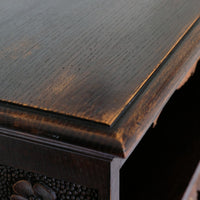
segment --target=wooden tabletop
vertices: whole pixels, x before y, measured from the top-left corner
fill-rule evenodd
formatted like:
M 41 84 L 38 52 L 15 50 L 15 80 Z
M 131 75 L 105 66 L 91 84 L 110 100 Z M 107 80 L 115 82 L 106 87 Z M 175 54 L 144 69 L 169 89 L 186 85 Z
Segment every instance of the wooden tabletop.
M 200 0 L 167 0 L 136 1 L 128 0 L 29 0 L 0 0 L 0 123 L 2 127 L 9 127 L 18 131 L 15 135 L 31 133 L 35 136 L 40 136 L 71 144 L 80 146 L 120 156 L 127 156 L 134 148 L 150 125 L 155 119 L 171 95 L 199 58 L 200 32 Z

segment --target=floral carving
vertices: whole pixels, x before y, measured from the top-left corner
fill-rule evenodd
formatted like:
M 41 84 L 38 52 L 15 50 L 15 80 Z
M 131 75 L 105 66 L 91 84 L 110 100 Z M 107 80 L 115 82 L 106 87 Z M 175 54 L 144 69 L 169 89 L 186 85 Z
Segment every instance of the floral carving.
M 32 186 L 31 183 L 25 180 L 21 180 L 17 182 L 13 185 L 13 190 L 15 194 L 13 194 L 10 198 L 10 200 L 56 200 L 56 195 L 54 191 L 50 188 L 41 183 L 37 183 Z

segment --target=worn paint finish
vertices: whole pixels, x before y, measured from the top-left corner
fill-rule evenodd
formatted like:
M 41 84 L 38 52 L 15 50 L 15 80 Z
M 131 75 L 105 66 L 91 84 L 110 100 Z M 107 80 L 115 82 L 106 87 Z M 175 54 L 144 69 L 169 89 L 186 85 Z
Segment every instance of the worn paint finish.
M 76 150 L 83 146 L 85 152 L 94 151 L 127 158 L 158 115 L 170 97 L 192 70 L 200 55 L 200 23 L 199 14 L 200 2 L 195 0 L 189 1 L 143 1 L 138 2 L 115 0 L 83 1 L 45 0 L 28 1 L 18 0 L 1 0 L 0 5 L 0 112 L 0 125 L 1 133 L 13 137 L 63 148 L 69 148 L 75 144 Z M 144 12 L 138 12 L 145 8 Z M 162 19 L 156 19 L 159 15 Z M 4 131 L 9 127 L 10 131 Z
M 200 0 L 167 1 L 153 0 L 149 1 L 143 0 L 139 1 L 125 0 L 60 0 L 56 1 L 50 0 L 1 0 L 0 5 L 0 90 L 0 100 L 40 109 L 97 122 L 111 126 L 121 115 L 163 60 L 199 15 Z

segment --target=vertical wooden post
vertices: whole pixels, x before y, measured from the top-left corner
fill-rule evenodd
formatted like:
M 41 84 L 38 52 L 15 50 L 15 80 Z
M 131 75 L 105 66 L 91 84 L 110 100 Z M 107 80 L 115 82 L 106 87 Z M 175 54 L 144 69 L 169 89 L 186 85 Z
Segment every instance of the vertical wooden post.
M 104 179 L 102 183 L 100 183 L 98 191 L 99 191 L 99 200 L 119 200 L 120 194 L 120 173 L 119 175 L 121 165 L 120 164 L 120 159 L 115 158 L 109 162 L 107 166 L 104 170 L 105 170 L 103 174 L 102 173 L 102 177 L 104 177 Z M 106 176 L 103 175 L 107 174 L 106 175 Z

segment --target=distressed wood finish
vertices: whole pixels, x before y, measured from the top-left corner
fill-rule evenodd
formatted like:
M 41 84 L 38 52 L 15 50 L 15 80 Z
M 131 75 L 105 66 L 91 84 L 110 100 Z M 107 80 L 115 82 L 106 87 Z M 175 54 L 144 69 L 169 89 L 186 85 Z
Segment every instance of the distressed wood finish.
M 157 118 L 165 105 L 175 90 L 182 86 L 194 70 L 197 62 L 200 57 L 200 0 L 194 0 L 143 0 L 137 1 L 127 0 L 8 0 L 0 0 L 0 149 L 2 153 L 0 157 L 0 164 L 39 173 L 62 180 L 70 181 L 97 190 L 99 200 L 119 200 L 119 171 L 122 166 L 151 125 Z
M 129 154 L 139 139 L 155 118 L 179 83 L 198 59 L 199 53 L 199 18 L 200 0 L 184 1 L 131 1 L 112 0 L 106 1 L 67 1 L 61 0 L 57 1 L 49 0 L 36 1 L 10 0 L 2 0 L 1 4 L 0 21 L 0 59 L 0 98 L 1 102 L 0 111 L 1 124 L 10 123 L 20 129 L 30 132 L 34 129 L 34 134 L 46 132 L 49 137 L 60 138 L 76 145 L 82 145 L 98 150 L 105 146 L 102 151 L 123 156 Z M 147 97 L 143 98 L 145 87 L 147 91 Z M 51 130 L 55 134 L 50 134 Z
M 142 89 L 127 110 L 115 124 L 111 127 L 89 121 L 62 115 L 56 113 L 44 111 L 24 106 L 18 106 L 15 104 L 4 102 L 0 102 L 0 122 L 3 127 L 10 127 L 25 132 L 17 137 L 26 137 L 26 133 L 34 134 L 30 137 L 33 141 L 36 136 L 37 140 L 50 141 L 46 138 L 53 139 L 55 145 L 60 145 L 60 143 L 65 142 L 68 144 L 77 145 L 104 152 L 124 157 L 128 156 L 133 150 L 151 124 L 153 123 L 172 94 L 178 88 L 184 79 L 199 59 L 200 53 L 200 20 L 197 20 L 196 22 L 168 56 L 161 64 L 158 70 L 154 73 L 146 86 L 142 88 Z M 42 138 L 37 139 L 37 136 L 42 136 Z
M 111 126 L 114 122 L 132 101 L 142 87 L 148 80 L 199 16 L 200 4 L 199 0 L 164 1 L 156 0 L 151 1 L 113 0 L 45 0 L 1 0 L 0 25 L 1 29 L 0 54 L 1 61 L 0 76 L 0 100 L 51 111 L 98 122 Z

